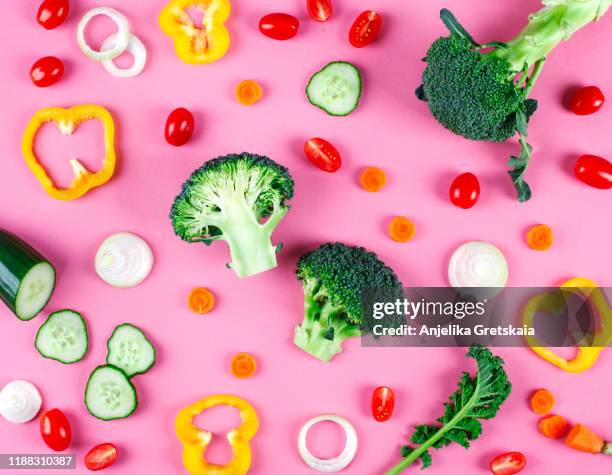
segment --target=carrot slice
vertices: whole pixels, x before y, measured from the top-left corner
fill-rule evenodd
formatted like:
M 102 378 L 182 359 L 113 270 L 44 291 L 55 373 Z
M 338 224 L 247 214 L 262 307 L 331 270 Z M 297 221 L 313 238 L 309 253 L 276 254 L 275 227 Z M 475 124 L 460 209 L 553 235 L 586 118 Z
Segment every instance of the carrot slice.
M 263 90 L 260 84 L 255 81 L 251 80 L 242 80 L 238 85 L 236 89 L 236 97 L 239 102 L 244 105 L 252 105 L 257 102 L 261 99 L 263 94 Z
M 538 414 L 542 415 L 547 414 L 551 411 L 555 403 L 555 399 L 551 392 L 545 389 L 539 389 L 532 395 L 531 400 L 531 406 L 532 410 Z
M 189 307 L 194 313 L 199 314 L 205 314 L 211 311 L 215 304 L 215 298 L 213 293 L 209 289 L 202 287 L 198 287 L 191 290 L 188 299 L 188 303 Z
M 407 218 L 402 216 L 395 216 L 391 221 L 389 227 L 389 234 L 392 239 L 397 242 L 405 242 L 410 241 L 414 237 L 415 231 L 415 227 L 414 223 Z
M 360 182 L 362 186 L 366 191 L 371 192 L 377 192 L 381 190 L 386 184 L 386 176 L 384 171 L 379 168 L 375 167 L 367 167 L 362 173 L 360 177 Z
M 536 250 L 540 251 L 544 251 L 550 248 L 553 242 L 553 237 L 552 230 L 549 226 L 542 224 L 531 227 L 527 235 L 527 243 L 530 248 Z
M 538 427 L 541 433 L 545 436 L 554 439 L 558 439 L 564 436 L 568 429 L 569 425 L 567 421 L 563 416 L 557 415 L 553 415 L 542 418 L 539 422 Z
M 594 454 L 602 452 L 604 445 L 604 440 L 590 429 L 582 424 L 576 424 L 570 431 L 565 440 L 566 445 L 577 450 Z
M 255 358 L 250 354 L 245 352 L 241 352 L 234 355 L 231 362 L 231 370 L 232 374 L 238 378 L 242 379 L 251 377 L 255 372 L 257 367 Z

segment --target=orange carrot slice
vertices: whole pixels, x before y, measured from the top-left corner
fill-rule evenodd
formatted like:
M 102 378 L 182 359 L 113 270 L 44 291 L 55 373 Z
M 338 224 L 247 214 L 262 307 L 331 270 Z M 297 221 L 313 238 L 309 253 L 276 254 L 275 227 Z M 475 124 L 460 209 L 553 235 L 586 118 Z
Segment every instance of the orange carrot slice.
M 531 398 L 531 406 L 532 410 L 538 414 L 542 415 L 547 414 L 551 411 L 555 403 L 555 399 L 551 392 L 546 389 L 540 389 L 535 391 Z
M 211 291 L 206 288 L 202 287 L 198 287 L 191 290 L 188 299 L 188 303 L 189 307 L 194 313 L 199 314 L 205 314 L 211 311 L 215 304 L 215 299 L 214 295 Z
M 565 440 L 566 445 L 577 450 L 594 454 L 602 452 L 604 445 L 604 440 L 590 429 L 582 424 L 576 424 L 570 431 Z
M 367 167 L 362 173 L 360 177 L 360 182 L 362 186 L 366 191 L 371 192 L 377 192 L 381 190 L 386 184 L 386 176 L 384 171 L 379 168 L 375 167 Z
M 239 102 L 244 105 L 252 105 L 257 102 L 261 99 L 263 94 L 263 90 L 260 84 L 255 81 L 251 80 L 242 80 L 238 85 L 236 89 L 236 97 Z
M 527 235 L 527 243 L 530 248 L 536 250 L 540 251 L 544 251 L 550 248 L 553 242 L 553 237 L 552 230 L 549 226 L 542 224 L 531 227 Z
M 407 218 L 402 216 L 395 216 L 391 221 L 389 227 L 389 234 L 392 239 L 397 242 L 405 242 L 410 241 L 414 237 L 415 231 L 415 227 L 414 223 Z
M 251 377 L 255 372 L 257 367 L 255 358 L 250 354 L 245 352 L 241 352 L 234 355 L 231 362 L 231 370 L 232 374 L 238 378 L 242 379 Z
M 541 433 L 545 436 L 554 439 L 558 439 L 564 436 L 568 429 L 569 425 L 567 421 L 563 416 L 557 415 L 553 415 L 542 418 L 539 422 L 538 427 Z

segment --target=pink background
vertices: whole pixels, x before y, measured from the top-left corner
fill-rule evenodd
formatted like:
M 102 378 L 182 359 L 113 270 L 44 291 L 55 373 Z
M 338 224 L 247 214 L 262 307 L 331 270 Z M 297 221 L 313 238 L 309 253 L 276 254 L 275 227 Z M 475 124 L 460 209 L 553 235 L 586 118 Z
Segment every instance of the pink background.
M 262 425 L 252 444 L 254 451 L 253 474 L 310 474 L 295 449 L 298 430 L 309 417 L 336 411 L 355 423 L 361 447 L 345 474 L 379 474 L 399 461 L 398 449 L 414 424 L 431 422 L 438 417 L 462 370 L 473 370 L 462 349 L 363 349 L 355 338 L 331 364 L 323 364 L 293 347 L 293 326 L 302 319 L 302 290 L 293 273 L 297 256 L 323 241 L 336 240 L 367 246 L 392 265 L 407 286 L 446 285 L 446 265 L 451 252 L 465 240 L 489 240 L 504 250 L 510 265 L 510 285 L 553 285 L 573 276 L 590 277 L 602 285 L 612 286 L 609 249 L 611 227 L 609 194 L 580 184 L 570 173 L 574 160 L 582 152 L 610 156 L 612 107 L 590 117 L 577 117 L 563 108 L 563 100 L 576 85 L 596 84 L 610 94 L 612 17 L 591 26 L 554 52 L 532 94 L 541 104 L 529 131 L 536 155 L 527 175 L 535 193 L 530 203 L 518 205 L 503 166 L 516 144 L 471 143 L 445 131 L 413 95 L 424 65 L 419 61 L 433 39 L 445 31 L 437 16 L 441 6 L 451 7 L 478 40 L 507 40 L 523 27 L 528 13 L 540 8 L 537 0 L 507 2 L 371 0 L 367 3 L 336 0 L 333 20 L 323 25 L 309 20 L 303 0 L 233 1 L 230 50 L 222 60 L 208 66 L 183 65 L 156 22 L 165 1 L 106 1 L 128 15 L 133 31 L 148 45 L 149 61 L 142 75 L 133 79 L 116 79 L 81 54 L 74 39 L 78 19 L 99 1 L 73 1 L 69 20 L 54 32 L 41 29 L 33 20 L 39 3 L 34 0 L 2 1 L 3 80 L 0 137 L 0 224 L 22 236 L 52 260 L 58 271 L 57 290 L 43 315 L 28 323 L 18 321 L 4 306 L 0 310 L 0 386 L 15 378 L 31 379 L 41 390 L 46 408 L 61 407 L 71 419 L 80 473 L 86 473 L 81 458 L 95 444 L 111 440 L 119 446 L 122 458 L 108 473 L 127 474 L 183 474 L 180 446 L 172 427 L 178 409 L 209 394 L 231 392 L 248 399 L 258 411 Z M 188 245 L 174 236 L 167 215 L 175 194 L 193 169 L 214 156 L 243 151 L 264 154 L 289 167 L 296 181 L 296 197 L 273 238 L 285 244 L 278 269 L 243 281 L 223 266 L 228 259 L 226 245 Z M 500 349 L 515 389 L 496 419 L 484 424 L 484 434 L 467 453 L 458 445 L 436 452 L 429 474 L 486 473 L 492 455 L 518 449 L 528 456 L 528 474 L 610 473 L 610 460 L 576 452 L 537 434 L 538 417 L 527 408 L 530 391 L 545 386 L 558 396 L 557 412 L 611 437 L 610 401 L 612 352 L 604 352 L 594 369 L 574 376 L 550 366 L 527 349 Z M 119 170 L 111 182 L 76 201 L 62 202 L 49 198 L 24 164 L 20 151 L 21 136 L 30 116 L 39 108 L 90 103 L 103 104 L 113 113 L 118 130 Z M 128 420 L 102 423 L 88 414 L 82 403 L 85 382 L 91 369 L 105 360 L 105 342 L 115 325 L 128 320 L 144 329 L 157 347 L 159 359 L 150 373 L 135 378 L 141 405 Z M 110 288 L 95 275 L 92 262 L 98 245 L 108 234 L 125 230 L 140 234 L 151 244 L 156 256 L 154 271 L 141 286 L 126 290 Z M 361 68 L 365 88 L 358 110 L 347 118 L 333 118 L 308 104 L 302 91 L 310 75 L 330 60 L 349 60 Z M 34 335 L 48 312 L 64 308 L 81 310 L 90 325 L 90 351 L 84 360 L 68 367 L 40 357 L 33 347 Z M 50 126 L 41 132 L 38 150 L 60 184 L 69 182 L 68 158 L 78 156 L 93 167 L 102 148 L 99 125 L 87 122 L 73 137 L 62 137 Z M 14 426 L 0 419 L 0 452 L 46 453 L 36 422 Z M 380 11 L 385 21 L 379 42 L 358 51 L 345 41 L 350 23 L 365 7 Z M 305 138 L 324 136 L 340 149 L 345 164 L 337 174 L 326 174 L 311 166 L 301 153 Z M 170 109 L 185 105 L 196 114 L 197 131 L 191 143 L 177 150 L 164 142 L 163 124 Z M 472 170 L 481 179 L 482 197 L 476 208 L 464 212 L 448 203 L 447 190 L 453 175 Z M 288 42 L 275 42 L 257 32 L 258 18 L 272 11 L 286 11 L 301 19 L 300 35 Z M 66 78 L 49 89 L 37 89 L 29 80 L 28 71 L 35 58 L 56 54 L 66 62 Z M 396 411 L 389 423 L 376 423 L 369 412 L 371 390 L 378 385 L 390 385 L 397 393 Z M 209 316 L 191 315 L 185 299 L 193 286 L 207 286 L 215 292 L 219 303 Z M 416 238 L 408 244 L 396 244 L 386 236 L 387 221 L 395 214 L 407 215 L 417 224 Z M 246 77 L 262 82 L 266 97 L 253 108 L 242 107 L 232 97 L 235 84 Z M 524 242 L 526 228 L 542 222 L 554 228 L 555 244 L 547 253 L 532 252 Z M 260 371 L 250 380 L 236 380 L 228 371 L 230 357 L 239 350 L 256 354 Z M 364 192 L 356 181 L 361 168 L 374 164 L 388 171 L 389 185 L 377 195 Z M 343 443 L 333 425 L 315 428 L 310 443 L 316 455 L 332 456 Z M 237 420 L 231 410 L 219 410 L 206 416 L 205 427 L 223 435 Z M 215 442 L 209 458 L 220 463 L 228 455 L 227 447 Z M 109 22 L 92 25 L 98 41 L 112 30 Z

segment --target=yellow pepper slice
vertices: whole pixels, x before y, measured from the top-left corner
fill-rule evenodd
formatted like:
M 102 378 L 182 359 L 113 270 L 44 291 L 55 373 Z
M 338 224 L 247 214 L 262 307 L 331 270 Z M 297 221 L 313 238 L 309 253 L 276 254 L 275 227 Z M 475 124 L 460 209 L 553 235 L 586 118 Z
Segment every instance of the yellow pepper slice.
M 594 281 L 584 278 L 574 278 L 564 283 L 560 288 L 576 288 L 591 304 L 593 309 L 598 312 L 599 320 L 599 327 L 596 332 L 591 346 L 579 346 L 576 356 L 570 360 L 560 356 L 549 348 L 540 346 L 536 337 L 532 336 L 526 337 L 528 343 L 534 352 L 547 361 L 565 371 L 573 373 L 579 373 L 592 367 L 596 362 L 602 349 L 608 345 L 612 339 L 612 311 L 604 294 Z M 534 296 L 528 302 L 523 311 L 523 323 L 532 328 L 535 314 L 541 309 L 549 309 L 550 303 L 546 301 L 550 294 Z
M 174 39 L 175 50 L 180 59 L 189 64 L 203 64 L 210 63 L 219 59 L 225 55 L 229 47 L 230 41 L 229 33 L 224 24 L 230 15 L 231 7 L 229 0 L 171 0 L 161 12 L 159 18 L 160 25 L 164 33 Z M 189 7 L 202 11 L 202 24 L 198 27 L 188 12 Z
M 186 407 L 179 412 L 175 420 L 175 431 L 183 446 L 183 463 L 188 472 L 193 475 L 243 475 L 248 472 L 251 464 L 251 450 L 249 442 L 257 432 L 259 424 L 256 412 L 248 402 L 236 396 L 225 394 L 220 394 L 207 397 Z M 209 464 L 205 458 L 205 452 L 211 441 L 212 437 L 211 433 L 199 428 L 193 424 L 193 418 L 205 410 L 220 405 L 224 405 L 236 408 L 240 411 L 241 424 L 238 428 L 232 429 L 226 436 L 232 449 L 233 459 L 226 465 Z
M 113 119 L 109 111 L 101 106 L 88 104 L 89 105 L 80 105 L 67 109 L 56 107 L 46 108 L 36 112 L 30 121 L 25 131 L 22 142 L 22 152 L 28 166 L 50 196 L 59 200 L 72 200 L 80 197 L 93 188 L 104 184 L 113 176 L 116 162 L 116 154 L 114 146 L 114 135 L 115 129 Z M 101 169 L 95 173 L 91 173 L 76 159 L 69 160 L 76 177 L 68 188 L 58 188 L 40 163 L 34 151 L 34 142 L 38 131 L 44 123 L 52 121 L 56 123 L 61 133 L 67 135 L 72 134 L 80 122 L 95 119 L 102 121 L 104 132 L 105 156 Z

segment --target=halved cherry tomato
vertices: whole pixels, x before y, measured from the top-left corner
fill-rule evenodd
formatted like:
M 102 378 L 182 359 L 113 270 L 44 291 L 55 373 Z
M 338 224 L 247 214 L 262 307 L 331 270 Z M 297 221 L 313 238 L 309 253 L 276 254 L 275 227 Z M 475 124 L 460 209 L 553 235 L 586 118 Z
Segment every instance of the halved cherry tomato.
M 322 170 L 332 173 L 337 171 L 341 165 L 341 156 L 335 147 L 327 141 L 321 138 L 312 138 L 307 140 L 304 146 L 304 152 L 308 159 L 316 166 Z
M 612 163 L 602 157 L 591 155 L 584 155 L 579 157 L 575 165 L 574 172 L 576 177 L 588 185 L 600 189 L 608 189 L 612 188 Z
M 261 18 L 259 24 L 259 28 L 262 33 L 270 38 L 278 40 L 287 40 L 293 38 L 298 33 L 299 25 L 299 20 L 293 16 L 283 13 L 271 13 Z
M 106 468 L 112 465 L 116 460 L 118 456 L 118 450 L 112 443 L 102 443 L 92 448 L 85 456 L 85 464 L 86 468 L 92 471 L 98 471 Z
M 455 178 L 451 184 L 449 191 L 450 200 L 454 205 L 464 209 L 472 208 L 478 200 L 480 193 L 480 187 L 478 179 L 473 173 L 463 173 Z
M 601 109 L 605 101 L 605 98 L 601 90 L 595 86 L 588 86 L 580 89 L 575 92 L 571 100 L 570 107 L 571 111 L 578 115 L 587 115 L 592 114 Z
M 56 57 L 52 56 L 47 56 L 36 61 L 31 68 L 30 75 L 32 82 L 39 87 L 48 87 L 58 82 L 64 74 L 64 65 L 62 61 Z
M 372 398 L 372 414 L 375 420 L 381 422 L 387 421 L 391 418 L 394 408 L 395 396 L 393 391 L 391 388 L 383 386 L 375 389 Z
M 513 475 L 522 471 L 526 464 L 526 458 L 521 452 L 508 452 L 495 457 L 490 463 L 490 468 L 493 474 L 498 475 Z
M 63 23 L 68 15 L 69 9 L 69 4 L 68 0 L 44 0 L 40 6 L 37 15 L 37 20 L 39 24 L 48 30 L 54 29 Z
M 69 447 L 71 440 L 71 427 L 69 421 L 60 409 L 55 408 L 48 411 L 43 412 L 40 417 L 40 429 L 41 435 L 47 446 L 56 451 L 63 451 Z
M 192 136 L 194 129 L 195 122 L 193 114 L 188 110 L 184 108 L 178 108 L 171 112 L 167 119 L 165 129 L 165 138 L 168 143 L 175 146 L 181 146 L 188 142 Z
M 320 22 L 324 22 L 330 19 L 333 11 L 332 0 L 307 0 L 307 7 L 309 14 L 313 20 Z
M 379 13 L 372 11 L 363 11 L 354 22 L 349 32 L 349 41 L 354 47 L 361 48 L 371 43 L 376 37 L 380 29 L 382 20 Z

